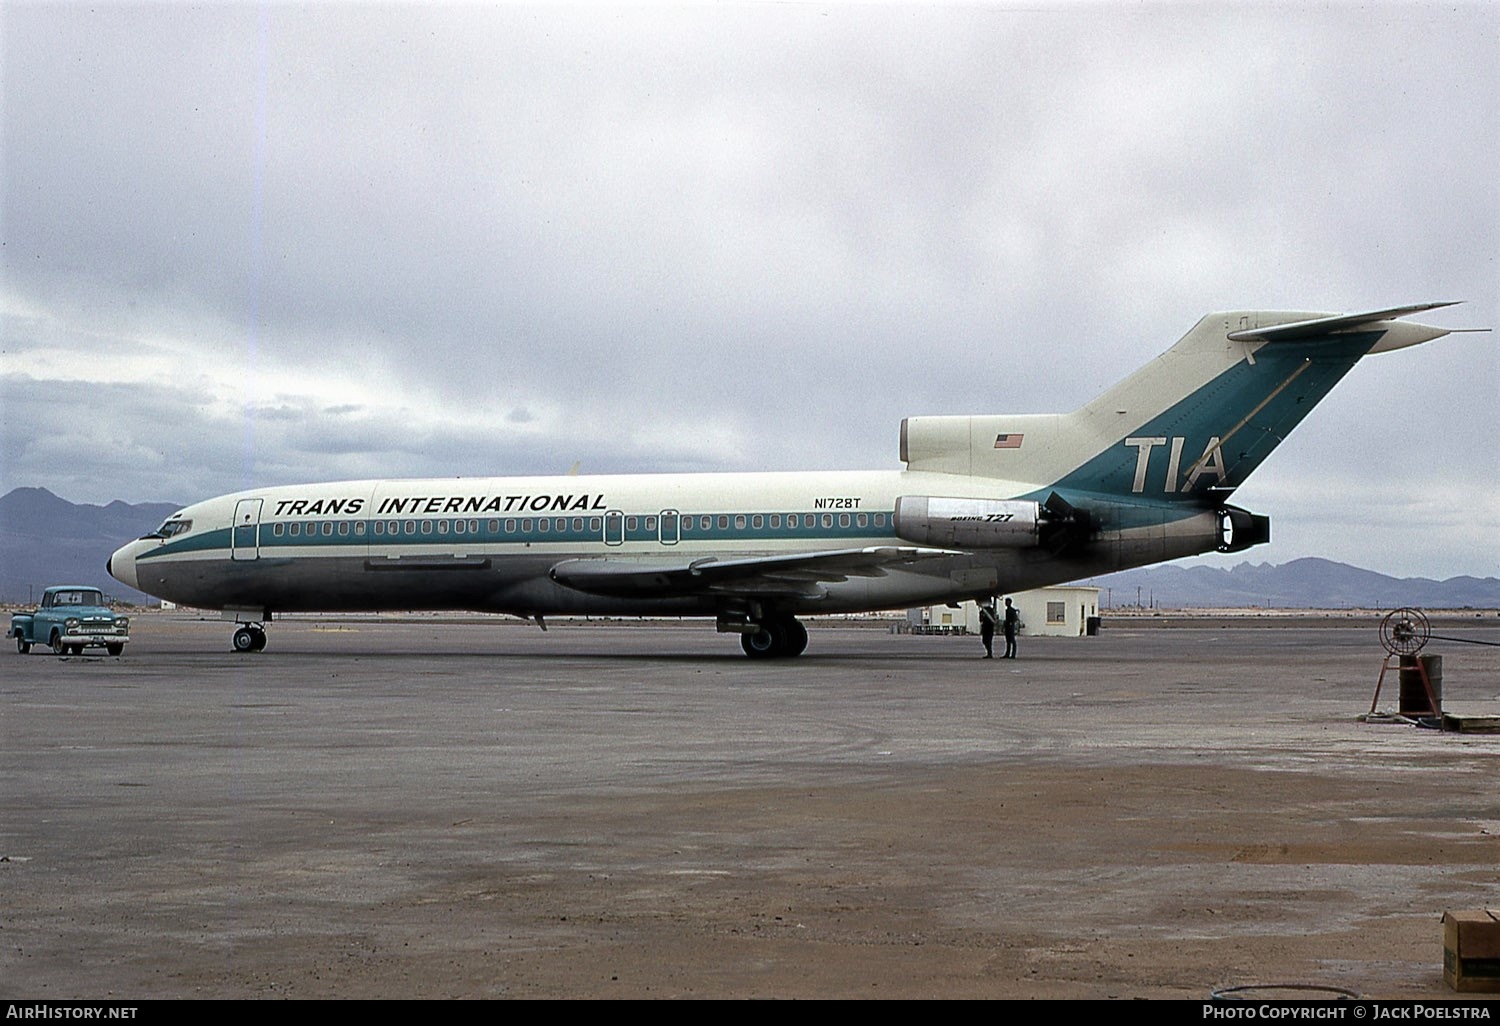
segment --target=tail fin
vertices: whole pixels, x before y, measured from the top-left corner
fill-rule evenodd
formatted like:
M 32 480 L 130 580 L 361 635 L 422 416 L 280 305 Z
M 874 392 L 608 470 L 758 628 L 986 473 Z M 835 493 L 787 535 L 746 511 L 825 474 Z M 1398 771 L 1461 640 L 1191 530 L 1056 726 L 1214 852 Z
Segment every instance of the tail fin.
M 903 423 L 903 456 L 910 469 L 966 473 L 1076 492 L 1144 497 L 1200 505 L 1220 502 L 1240 484 L 1364 355 L 1405 347 L 1446 335 L 1452 330 L 1396 320 L 1400 317 L 1453 304 L 1432 303 L 1347 315 L 1259 311 L 1217 313 L 1206 316 L 1172 348 L 1076 412 L 1059 416 L 912 418 Z

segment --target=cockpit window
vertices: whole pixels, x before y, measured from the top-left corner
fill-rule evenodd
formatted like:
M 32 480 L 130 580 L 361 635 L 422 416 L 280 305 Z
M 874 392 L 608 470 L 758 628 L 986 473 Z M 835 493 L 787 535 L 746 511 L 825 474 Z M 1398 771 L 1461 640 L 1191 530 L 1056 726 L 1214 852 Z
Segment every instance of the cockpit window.
M 143 537 L 168 539 L 190 530 L 192 526 L 192 520 L 173 517 L 169 519 L 153 532 Z

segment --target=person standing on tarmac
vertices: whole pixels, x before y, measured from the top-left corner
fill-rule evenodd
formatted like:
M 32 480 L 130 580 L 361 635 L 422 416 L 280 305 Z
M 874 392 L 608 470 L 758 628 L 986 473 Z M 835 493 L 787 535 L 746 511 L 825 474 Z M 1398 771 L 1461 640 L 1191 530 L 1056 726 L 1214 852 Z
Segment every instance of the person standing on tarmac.
M 984 659 L 993 658 L 993 639 L 999 618 L 995 608 L 995 600 L 993 596 L 979 606 L 979 615 L 981 639 L 985 650 Z
M 1003 624 L 1003 632 L 1006 644 L 1005 654 L 1001 658 L 1016 659 L 1016 636 L 1019 624 L 1018 611 L 1014 608 L 1011 597 L 1006 597 Z

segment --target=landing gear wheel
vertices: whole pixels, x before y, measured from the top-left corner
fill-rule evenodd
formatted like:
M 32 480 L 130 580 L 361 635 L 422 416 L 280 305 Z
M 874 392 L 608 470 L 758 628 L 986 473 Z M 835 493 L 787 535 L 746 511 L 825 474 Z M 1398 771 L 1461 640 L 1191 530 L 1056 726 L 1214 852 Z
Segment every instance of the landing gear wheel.
M 755 632 L 741 635 L 742 647 L 747 655 L 754 659 L 795 657 L 805 650 L 808 639 L 806 627 L 792 616 L 779 616 L 764 619 Z
M 757 632 L 741 634 L 742 647 L 747 656 L 753 659 L 765 659 L 780 656 L 785 648 L 786 639 L 782 623 L 775 620 L 769 620 L 759 625 Z
M 234 650 L 238 652 L 246 652 L 259 651 L 265 648 L 267 639 L 264 631 L 254 626 L 243 626 L 234 633 L 232 641 Z
M 795 657 L 800 655 L 806 648 L 808 641 L 808 634 L 805 626 L 796 619 L 789 616 L 785 622 L 787 643 L 785 654 L 788 657 Z

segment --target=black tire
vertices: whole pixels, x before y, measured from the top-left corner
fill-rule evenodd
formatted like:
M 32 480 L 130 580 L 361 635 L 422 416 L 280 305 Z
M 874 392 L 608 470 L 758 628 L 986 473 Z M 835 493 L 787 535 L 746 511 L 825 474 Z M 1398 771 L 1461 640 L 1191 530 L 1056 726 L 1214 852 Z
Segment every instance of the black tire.
M 123 653 L 124 647 L 124 643 L 106 643 L 106 650 L 110 656 L 119 656 Z
M 784 655 L 789 658 L 799 656 L 806 648 L 808 641 L 808 635 L 806 627 L 798 620 L 793 617 L 788 617 L 785 622 L 785 630 L 787 643 Z
M 18 653 L 24 655 L 29 653 L 31 648 L 31 643 L 22 636 L 18 634 L 16 637 L 17 649 Z
M 254 636 L 253 646 L 253 651 L 260 651 L 264 650 L 267 644 L 267 636 L 265 631 L 259 628 L 250 628 Z
M 766 659 L 778 657 L 784 653 L 786 646 L 786 636 L 783 624 L 774 620 L 768 620 L 759 625 L 758 631 L 741 634 L 742 647 L 746 655 L 753 659 Z
M 65 655 L 67 647 L 62 641 L 60 631 L 54 630 L 50 636 L 49 645 L 55 655 Z
M 250 652 L 256 650 L 255 632 L 249 627 L 241 627 L 233 634 L 232 643 L 235 652 Z

